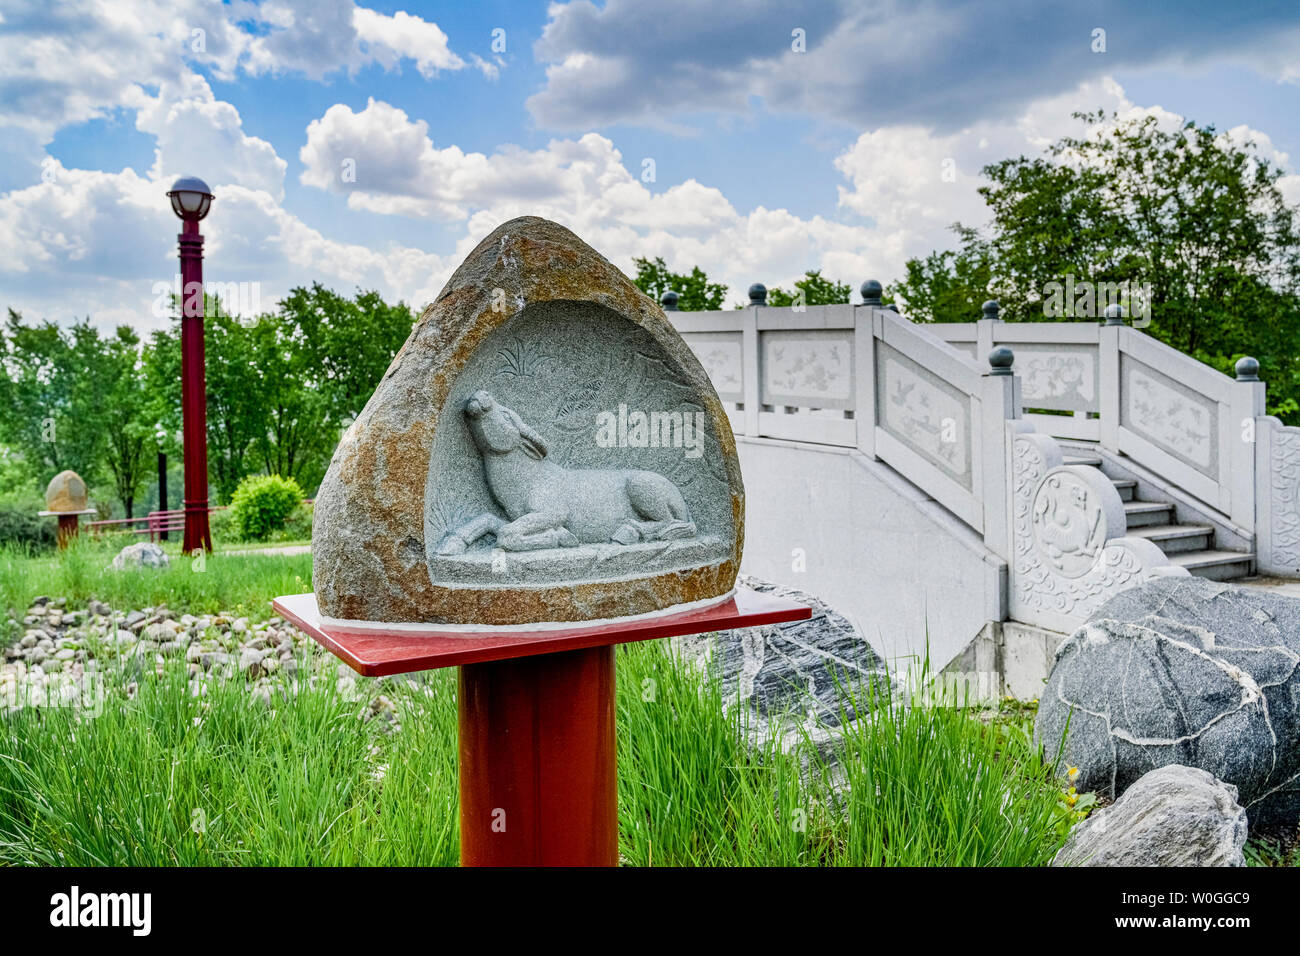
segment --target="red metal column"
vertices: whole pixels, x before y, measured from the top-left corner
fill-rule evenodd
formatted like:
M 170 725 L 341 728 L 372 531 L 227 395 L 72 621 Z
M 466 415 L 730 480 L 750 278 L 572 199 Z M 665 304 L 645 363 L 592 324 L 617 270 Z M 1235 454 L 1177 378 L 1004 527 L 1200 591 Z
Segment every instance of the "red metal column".
M 182 551 L 187 554 L 202 548 L 210 552 L 212 548 L 208 519 L 208 496 L 206 440 L 206 394 L 204 336 L 205 301 L 202 276 L 202 239 L 197 221 L 185 220 L 179 237 L 182 284 L 182 317 L 181 321 L 184 493 L 185 522 Z
M 615 866 L 618 860 L 614 669 L 614 647 L 606 646 L 465 665 L 459 668 L 459 772 L 461 865 Z
M 66 548 L 71 541 L 79 535 L 79 514 L 63 514 L 58 517 L 57 545 L 60 550 Z

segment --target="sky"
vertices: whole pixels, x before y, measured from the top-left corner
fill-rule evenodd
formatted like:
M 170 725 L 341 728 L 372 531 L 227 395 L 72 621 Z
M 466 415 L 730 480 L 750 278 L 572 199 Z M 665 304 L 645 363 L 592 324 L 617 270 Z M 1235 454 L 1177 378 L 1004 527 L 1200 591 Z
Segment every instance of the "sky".
M 474 245 L 501 222 L 526 213 L 560 221 L 629 274 L 634 256 L 662 256 L 676 272 L 700 265 L 739 304 L 751 282 L 787 286 L 809 268 L 850 284 L 899 279 L 907 259 L 954 245 L 951 223 L 985 224 L 981 167 L 1085 131 L 1072 112 L 1096 110 L 1213 125 L 1284 169 L 1283 194 L 1300 206 L 1300 3 L 1117 3 L 731 0 L 711 3 L 670 0 L 360 4 L 347 0 L 0 0 L 0 303 L 31 319 L 132 326 L 145 333 L 168 324 L 165 292 L 175 280 L 178 226 L 164 193 L 178 175 L 198 175 L 216 194 L 205 231 L 205 280 L 221 285 L 238 312 L 268 311 L 289 289 L 317 281 L 347 295 L 366 288 L 423 309 Z

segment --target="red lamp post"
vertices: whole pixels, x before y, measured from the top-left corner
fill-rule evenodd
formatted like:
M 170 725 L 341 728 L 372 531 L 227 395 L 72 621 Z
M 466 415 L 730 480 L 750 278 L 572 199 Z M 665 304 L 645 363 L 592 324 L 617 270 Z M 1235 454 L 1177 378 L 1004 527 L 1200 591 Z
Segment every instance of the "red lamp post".
M 211 553 L 212 548 L 208 518 L 207 452 L 206 445 L 206 396 L 204 338 L 205 301 L 202 274 L 202 253 L 203 239 L 198 224 L 208 213 L 213 196 L 207 184 L 195 176 L 177 179 L 168 193 L 174 213 L 184 221 L 179 240 L 182 287 L 182 317 L 181 322 L 184 500 L 185 519 L 182 551 L 189 554 L 201 548 Z

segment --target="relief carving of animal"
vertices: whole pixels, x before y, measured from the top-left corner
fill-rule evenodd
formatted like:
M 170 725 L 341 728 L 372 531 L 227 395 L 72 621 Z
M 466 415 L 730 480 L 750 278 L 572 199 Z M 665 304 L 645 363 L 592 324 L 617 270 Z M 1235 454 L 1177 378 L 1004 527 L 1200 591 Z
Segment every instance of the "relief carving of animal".
M 621 544 L 694 537 L 697 531 L 681 492 L 669 478 L 652 471 L 628 469 L 570 469 L 549 460 L 547 442 L 514 411 L 500 404 L 488 391 L 475 391 L 462 407 L 466 423 L 482 458 L 488 491 L 510 520 L 488 512 L 445 534 L 436 549 L 439 555 L 459 554 L 484 535 L 494 534 L 500 547 L 513 552 L 611 542 Z

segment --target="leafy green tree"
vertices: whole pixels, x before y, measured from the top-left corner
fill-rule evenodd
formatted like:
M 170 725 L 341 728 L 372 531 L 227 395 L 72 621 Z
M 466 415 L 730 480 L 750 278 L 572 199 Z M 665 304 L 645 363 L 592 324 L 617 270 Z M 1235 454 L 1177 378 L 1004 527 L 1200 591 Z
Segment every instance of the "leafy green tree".
M 278 313 L 285 327 L 291 329 L 290 340 L 317 372 L 321 392 L 326 398 L 330 414 L 335 422 L 347 422 L 358 415 L 412 330 L 415 317 L 405 303 L 386 304 L 376 291 L 362 291 L 350 300 L 314 282 L 310 289 L 294 288 L 282 302 Z
M 321 377 L 321 370 L 295 326 L 280 315 L 262 315 L 248 326 L 249 343 L 259 381 L 261 428 L 252 447 L 266 475 L 282 476 L 306 487 L 316 487 L 322 479 L 338 433 L 337 416 L 331 416 L 331 406 L 345 407 L 346 398 L 335 394 L 340 382 Z M 355 369 L 348 368 L 348 377 L 355 375 Z
M 352 300 L 318 285 L 291 290 L 276 311 L 247 319 L 229 315 L 215 298 L 207 301 L 205 329 L 209 469 L 216 499 L 228 503 L 244 477 L 262 472 L 294 479 L 304 488 L 314 489 L 322 479 L 340 432 L 362 409 L 410 332 L 415 317 L 403 303 L 387 304 L 375 291 L 361 292 Z M 148 378 L 167 399 L 159 418 L 173 433 L 180 428 L 179 318 L 171 329 L 155 333 L 147 352 Z
M 49 320 L 31 326 L 24 323 L 21 315 L 10 308 L 3 341 L 4 389 L 4 414 L 0 418 L 0 440 L 18 450 L 37 473 L 37 481 L 46 481 L 59 471 L 72 468 L 90 484 L 98 478 L 103 436 L 100 426 L 103 407 L 102 396 L 94 395 L 94 386 L 102 384 L 102 378 L 88 374 L 94 367 L 93 354 L 99 352 L 98 333 L 86 319 L 65 330 Z
M 1147 333 L 1227 373 L 1243 353 L 1259 357 L 1269 389 L 1270 412 L 1295 421 L 1300 399 L 1300 229 L 1277 184 L 1283 173 L 1254 148 L 1192 121 L 1172 131 L 1151 117 L 1124 120 L 1098 112 L 1074 114 L 1090 128 L 1083 137 L 1063 137 L 1037 158 L 1018 157 L 991 164 L 982 171 L 991 182 L 980 190 L 992 214 L 986 239 L 959 225 L 960 251 L 908 262 L 906 279 L 894 287 L 912 317 L 961 322 L 979 317 L 976 299 L 988 294 L 999 299 L 1006 320 L 1042 320 L 1055 285 L 1073 280 L 1150 288 Z
M 934 251 L 924 258 L 914 258 L 907 261 L 905 279 L 888 286 L 886 298 L 901 299 L 906 305 L 907 316 L 914 321 L 969 321 L 979 318 L 982 306 L 992 295 L 993 264 L 987 242 L 981 239 L 975 230 L 955 225 L 954 229 L 958 234 L 961 244 L 958 250 Z
M 679 294 L 677 308 L 682 311 L 705 311 L 721 309 L 727 290 L 727 285 L 709 282 L 706 273 L 696 265 L 689 273 L 673 273 L 660 256 L 652 260 L 642 257 L 635 257 L 633 261 L 637 271 L 633 281 L 640 290 L 657 302 L 661 301 L 663 294 L 670 290 Z
M 227 502 L 242 478 L 253 469 L 253 448 L 264 426 L 264 399 L 251 336 L 239 318 L 228 314 L 216 299 L 210 297 L 206 300 L 204 330 L 209 480 L 216 501 Z M 182 427 L 180 320 L 177 308 L 172 328 L 154 332 L 147 355 L 147 377 L 162 396 L 167 410 L 162 417 L 175 435 Z
M 797 304 L 810 305 L 842 304 L 850 302 L 851 287 L 849 284 L 823 278 L 820 270 L 807 270 L 804 278 L 794 282 L 795 291 L 791 294 L 778 287 L 774 287 L 768 290 L 766 302 L 769 306 L 783 307 Z M 802 300 L 798 297 L 802 291 Z
M 127 518 L 133 517 L 135 497 L 150 468 L 151 453 L 155 448 L 153 407 L 142 372 L 141 340 L 136 332 L 127 326 L 120 326 L 111 338 L 97 340 L 100 350 L 93 356 L 94 362 L 84 373 L 92 393 L 103 397 L 101 416 L 104 442 L 103 459 Z

